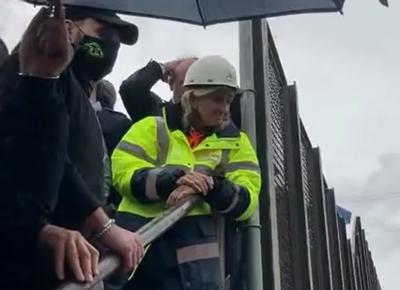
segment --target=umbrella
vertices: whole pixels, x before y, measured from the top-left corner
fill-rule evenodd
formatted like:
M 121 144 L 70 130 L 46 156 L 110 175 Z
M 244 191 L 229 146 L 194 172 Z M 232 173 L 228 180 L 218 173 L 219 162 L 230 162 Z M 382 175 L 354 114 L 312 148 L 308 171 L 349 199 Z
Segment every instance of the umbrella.
M 389 4 L 388 0 L 379 0 L 381 4 L 387 7 L 389 6 Z
M 75 5 L 112 10 L 123 14 L 127 14 L 172 20 L 205 26 L 212 24 L 241 20 L 270 17 L 293 14 L 320 12 L 334 12 L 341 11 L 345 0 L 111 0 L 63 0 L 64 4 L 71 5 Z M 23 0 L 31 3 L 44 4 L 46 0 Z

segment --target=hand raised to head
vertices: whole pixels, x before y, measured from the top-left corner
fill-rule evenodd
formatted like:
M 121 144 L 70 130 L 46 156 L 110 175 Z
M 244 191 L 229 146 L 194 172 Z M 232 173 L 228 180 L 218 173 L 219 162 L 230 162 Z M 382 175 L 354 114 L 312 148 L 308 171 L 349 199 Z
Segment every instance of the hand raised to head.
M 72 59 L 73 55 L 73 50 L 67 35 L 65 24 L 65 15 L 61 0 L 51 0 L 49 8 L 42 8 L 36 16 L 32 20 L 23 36 L 19 52 L 20 66 L 20 72 L 23 73 L 40 77 L 52 77 L 57 76 L 64 71 Z

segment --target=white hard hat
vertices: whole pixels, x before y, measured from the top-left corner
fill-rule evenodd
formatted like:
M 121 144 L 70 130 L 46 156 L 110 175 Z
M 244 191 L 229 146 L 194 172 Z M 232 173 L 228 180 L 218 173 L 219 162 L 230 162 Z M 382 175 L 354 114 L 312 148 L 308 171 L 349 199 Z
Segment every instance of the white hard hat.
M 211 91 L 217 89 L 213 87 L 227 87 L 235 90 L 239 90 L 236 71 L 233 65 L 224 58 L 220 56 L 216 55 L 212 55 L 201 58 L 193 63 L 189 68 L 186 74 L 184 82 L 184 87 L 189 88 L 195 88 L 199 90 L 204 90 Z M 198 88 L 204 86 L 209 88 Z

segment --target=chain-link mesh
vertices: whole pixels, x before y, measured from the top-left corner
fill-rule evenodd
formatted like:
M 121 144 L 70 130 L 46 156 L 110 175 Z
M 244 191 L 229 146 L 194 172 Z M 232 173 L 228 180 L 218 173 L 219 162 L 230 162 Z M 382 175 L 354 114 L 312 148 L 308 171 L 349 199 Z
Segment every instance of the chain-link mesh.
M 285 128 L 285 117 L 283 105 L 282 94 L 286 84 L 279 68 L 279 59 L 275 58 L 273 42 L 271 41 L 269 51 L 268 74 L 268 79 L 270 99 L 270 105 L 272 140 L 273 158 L 277 208 L 278 232 L 279 247 L 281 280 L 282 290 L 294 290 L 292 251 L 291 243 L 289 219 L 289 206 L 287 180 Z
M 302 187 L 304 197 L 305 215 L 305 220 L 307 232 L 308 260 L 312 278 L 312 289 L 317 290 L 323 289 L 328 290 L 345 289 L 342 284 L 342 278 L 345 272 L 343 268 L 346 264 L 343 260 L 347 259 L 347 268 L 348 272 L 346 285 L 351 285 L 348 290 L 361 289 L 381 290 L 365 238 L 361 233 L 361 225 L 358 224 L 355 236 L 354 255 L 350 250 L 350 243 L 346 238 L 345 226 L 342 225 L 340 236 L 336 222 L 336 209 L 333 190 L 331 194 L 331 202 L 323 206 L 323 195 L 329 191 L 327 184 L 318 165 L 316 165 L 316 155 L 302 123 L 300 123 L 300 136 L 287 136 L 299 131 L 290 129 L 293 124 L 286 123 L 299 116 L 290 116 L 289 106 L 286 98 L 288 91 L 287 84 L 275 45 L 270 32 L 268 32 L 268 65 L 264 67 L 268 85 L 269 110 L 273 164 L 276 204 L 279 252 L 279 266 L 281 290 L 306 289 L 304 285 L 294 285 L 295 281 L 302 283 L 304 279 L 298 277 L 299 269 L 296 269 L 296 278 L 294 267 L 305 266 L 304 261 L 297 260 L 305 256 L 292 251 L 298 247 L 291 243 L 299 238 L 293 236 L 292 218 L 297 217 L 296 207 L 289 206 L 289 196 L 289 189 L 288 174 L 292 168 L 293 164 L 289 164 L 288 153 L 300 150 Z M 289 140 L 300 137 L 300 148 L 290 148 Z M 300 177 L 296 171 L 295 178 Z M 294 184 L 291 177 L 290 185 Z M 296 229 L 296 233 L 303 230 Z M 329 252 L 331 255 L 328 259 Z

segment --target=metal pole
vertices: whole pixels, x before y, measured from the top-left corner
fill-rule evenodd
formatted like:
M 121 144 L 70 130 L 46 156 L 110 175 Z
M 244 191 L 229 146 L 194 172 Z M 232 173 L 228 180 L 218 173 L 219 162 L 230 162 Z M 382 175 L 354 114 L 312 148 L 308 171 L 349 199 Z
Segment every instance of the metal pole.
M 279 259 L 277 233 L 276 204 L 272 158 L 271 132 L 269 128 L 271 127 L 268 78 L 265 67 L 268 66 L 268 29 L 266 20 L 242 21 L 239 26 L 240 46 L 240 70 L 241 88 L 246 89 L 253 89 L 257 95 L 246 93 L 241 101 L 242 121 L 242 127 L 256 148 L 262 175 L 262 187 L 260 197 L 260 210 L 256 212 L 248 223 L 246 263 L 247 290 L 280 290 Z
M 262 256 L 261 243 L 260 217 L 259 210 L 257 209 L 247 225 L 246 240 L 246 270 L 247 290 L 263 290 Z M 251 31 L 252 23 L 247 21 L 240 24 L 239 30 L 240 42 L 240 61 L 241 79 L 242 87 L 246 89 L 254 89 L 254 84 L 252 77 L 252 40 L 253 42 Z M 256 136 L 255 113 L 255 104 L 254 95 L 248 96 L 248 92 L 241 101 L 242 121 L 242 127 L 248 135 L 254 146 L 256 146 Z
M 145 246 L 149 244 L 159 237 L 168 230 L 176 223 L 190 212 L 190 210 L 202 199 L 197 196 L 193 196 L 184 201 L 184 202 L 169 209 L 139 229 L 137 233 L 139 234 Z M 91 289 L 117 270 L 120 265 L 120 259 L 115 255 L 107 255 L 100 263 L 99 268 L 100 274 L 95 277 L 93 282 L 84 284 L 73 282 L 68 282 L 61 285 L 55 290 L 87 290 Z

